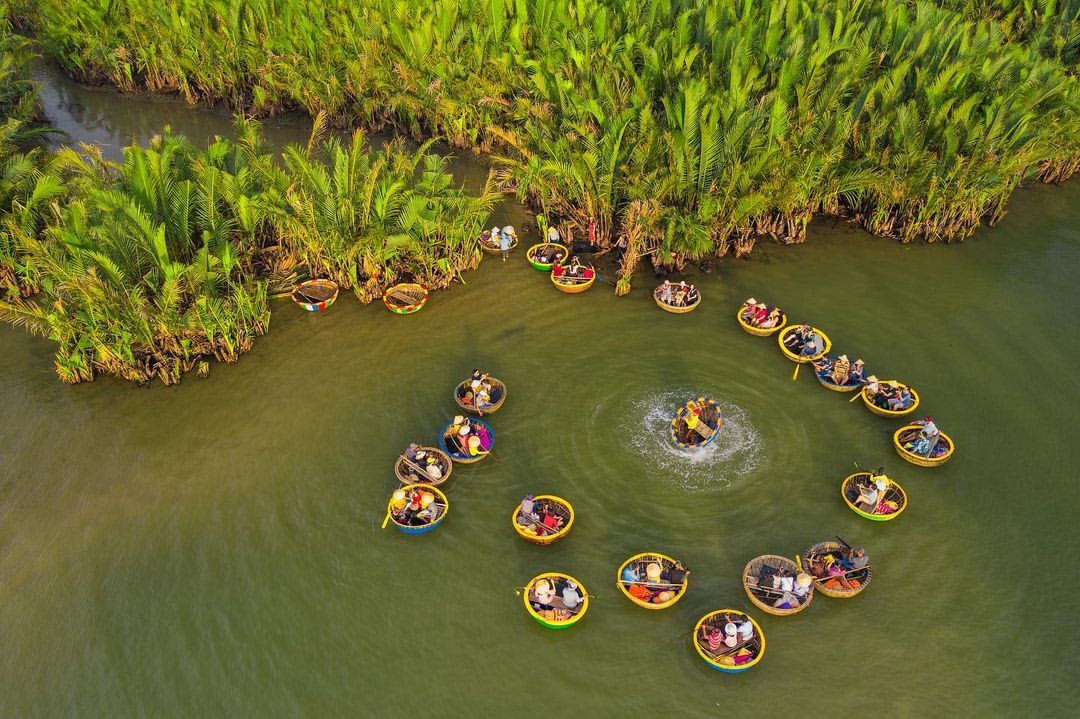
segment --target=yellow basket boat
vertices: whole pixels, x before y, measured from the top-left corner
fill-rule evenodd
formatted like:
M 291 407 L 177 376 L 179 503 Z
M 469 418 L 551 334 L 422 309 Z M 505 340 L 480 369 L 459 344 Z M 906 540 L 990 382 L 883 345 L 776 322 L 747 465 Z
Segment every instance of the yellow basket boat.
M 732 609 L 720 609 L 707 614 L 700 619 L 695 626 L 691 640 L 698 654 L 713 669 L 727 673 L 741 673 L 757 665 L 765 655 L 766 643 L 764 635 L 759 625 L 748 615 L 743 612 Z M 753 636 L 745 641 L 741 641 L 733 647 L 722 645 L 715 650 L 710 649 L 706 635 L 717 630 L 721 632 L 728 623 L 741 624 L 748 621 L 752 624 Z
M 906 448 L 905 444 L 910 440 L 912 434 L 917 434 L 921 427 L 916 424 L 909 424 L 901 427 L 893 434 L 893 442 L 897 452 L 902 458 L 911 463 L 923 467 L 938 467 L 948 461 L 955 452 L 955 442 L 946 434 L 940 431 L 938 443 L 934 450 L 932 457 L 926 457 L 915 453 Z
M 746 306 L 744 305 L 738 309 L 736 316 L 738 322 L 742 329 L 752 335 L 764 337 L 774 334 L 784 328 L 787 323 L 787 316 L 785 312 L 779 309 L 780 319 L 775 327 L 767 328 L 762 328 L 749 324 L 743 316 Z
M 807 594 L 801 598 L 794 593 L 796 579 L 801 573 L 797 564 L 792 560 L 779 555 L 762 555 L 749 561 L 743 571 L 743 585 L 747 595 L 756 606 L 767 613 L 779 616 L 786 616 L 798 613 L 808 607 L 813 598 L 812 578 L 807 575 L 805 579 Z M 763 583 L 771 581 L 771 577 L 781 573 L 792 580 L 792 589 L 774 588 L 771 584 Z M 796 606 L 787 608 L 779 608 L 773 605 L 788 596 L 796 602 Z
M 801 557 L 802 568 L 814 577 L 815 590 L 828 597 L 845 599 L 856 596 L 866 589 L 872 581 L 872 567 L 869 563 L 861 569 L 849 570 L 838 576 L 828 575 L 827 565 L 833 563 L 825 561 L 827 557 L 845 553 L 849 548 L 845 543 L 830 540 L 817 543 L 808 548 Z
M 697 299 L 694 303 L 687 305 L 676 305 L 662 301 L 659 295 L 662 285 L 654 289 L 653 294 L 654 300 L 659 307 L 667 312 L 675 314 L 683 314 L 691 312 L 700 306 L 702 301 L 702 297 L 699 290 Z
M 831 348 L 831 341 L 826 333 L 815 327 L 809 325 L 801 324 L 789 326 L 782 330 L 778 336 L 778 344 L 784 356 L 790 360 L 799 364 L 803 364 L 818 360 L 826 355 Z M 818 352 L 810 356 L 804 356 L 794 353 L 788 349 L 784 342 L 787 336 L 799 328 L 808 328 L 820 336 L 822 343 L 822 349 Z
M 883 500 L 896 505 L 896 510 L 888 513 L 879 513 L 875 511 L 868 511 L 859 506 L 859 485 L 870 480 L 874 476 L 869 472 L 857 472 L 846 477 L 843 481 L 841 487 L 841 495 L 848 507 L 858 515 L 873 521 L 890 521 L 900 516 L 907 507 L 908 503 L 906 492 L 898 483 L 890 479 Z
M 544 627 L 558 630 L 567 628 L 579 622 L 586 615 L 589 605 L 589 595 L 584 585 L 568 574 L 557 572 L 547 572 L 536 576 L 527 584 L 522 593 L 524 606 L 528 614 Z M 567 609 L 562 597 L 563 589 L 572 582 L 582 600 L 574 609 Z M 545 579 L 554 589 L 553 595 L 544 596 L 538 592 L 538 584 Z
M 548 545 L 558 541 L 567 536 L 571 529 L 575 515 L 572 505 L 566 499 L 553 495 L 538 495 L 533 498 L 534 504 L 534 513 L 540 517 L 538 521 L 521 522 L 521 503 L 515 506 L 511 518 L 511 522 L 517 534 L 526 541 L 539 545 Z M 562 519 L 562 524 L 554 532 L 542 522 L 544 514 L 549 514 Z
M 877 415 L 885 417 L 896 418 L 902 417 L 910 414 L 916 411 L 920 403 L 920 398 L 918 392 L 913 388 L 895 380 L 878 381 L 878 385 L 885 385 L 897 389 L 904 387 L 910 392 L 912 399 L 912 403 L 909 407 L 899 410 L 891 410 L 883 408 L 875 404 L 870 397 L 868 386 L 864 385 L 861 390 L 862 401 L 869 411 Z
M 580 276 L 569 276 L 569 265 L 557 265 L 552 268 L 550 278 L 554 286 L 561 292 L 572 294 L 583 293 L 593 286 L 598 276 L 596 270 L 591 265 L 584 264 L 580 265 L 582 273 Z
M 684 568 L 680 562 L 669 556 L 653 552 L 648 552 L 635 555 L 627 559 L 620 567 L 617 573 L 617 585 L 621 592 L 634 604 L 652 610 L 661 610 L 674 606 L 684 595 L 688 587 L 688 579 L 690 572 Z M 652 596 L 647 600 L 630 592 L 634 586 L 643 588 L 639 592 L 648 592 Z M 628 579 L 623 576 L 629 569 L 638 577 L 645 577 L 645 580 Z M 660 567 L 655 571 L 655 580 L 649 576 L 650 564 Z M 671 593 L 665 599 L 665 593 Z M 671 581 L 673 573 L 675 581 Z

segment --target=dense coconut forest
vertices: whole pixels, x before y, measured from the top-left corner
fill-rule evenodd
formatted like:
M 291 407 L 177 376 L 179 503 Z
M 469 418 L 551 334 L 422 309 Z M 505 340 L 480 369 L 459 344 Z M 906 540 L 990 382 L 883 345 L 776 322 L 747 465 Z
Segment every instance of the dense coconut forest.
M 905 241 L 958 241 L 1004 216 L 1010 194 L 1023 183 L 1064 181 L 1080 168 L 1080 2 L 839 0 L 720 1 L 508 0 L 321 2 L 314 0 L 40 0 L 0 4 L 0 316 L 57 342 L 56 370 L 65 381 L 80 382 L 103 372 L 138 381 L 174 381 L 214 359 L 232 362 L 269 326 L 269 297 L 308 277 L 328 277 L 366 302 L 400 279 L 440 289 L 481 261 L 476 239 L 502 193 L 513 193 L 571 237 L 589 234 L 600 250 L 618 246 L 617 293 L 625 294 L 642 263 L 670 271 L 705 258 L 746 255 L 758 241 L 802 242 L 813 216 L 841 217 L 877 235 Z M 198 147 L 165 129 L 146 147 L 131 146 L 118 164 L 85 147 L 45 151 L 49 129 L 38 115 L 26 63 L 37 53 L 83 83 L 112 85 L 127 93 L 173 93 L 192 103 L 225 104 L 237 114 L 236 138 Z M 434 138 L 485 157 L 493 169 L 487 186 L 476 194 L 462 190 L 430 143 Z M 299 109 L 315 119 L 310 142 L 271 154 L 256 119 Z M 376 150 L 364 138 L 375 131 L 391 131 L 403 138 Z

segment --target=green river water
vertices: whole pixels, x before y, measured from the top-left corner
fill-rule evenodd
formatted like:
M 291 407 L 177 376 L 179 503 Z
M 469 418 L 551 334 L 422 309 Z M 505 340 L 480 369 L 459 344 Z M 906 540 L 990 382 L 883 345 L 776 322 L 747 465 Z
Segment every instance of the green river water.
M 648 295 L 655 280 L 642 274 L 630 298 L 615 298 L 607 285 L 577 297 L 560 294 L 516 252 L 509 263 L 488 260 L 460 286 L 434 295 L 422 313 L 405 318 L 345 296 L 328 312 L 313 315 L 276 302 L 271 332 L 234 366 L 213 365 L 210 378 L 142 389 L 109 379 L 71 388 L 56 380 L 49 342 L 0 326 L 0 428 L 0 717 L 508 716 L 512 713 L 584 716 L 1069 716 L 1078 702 L 1078 621 L 1076 434 L 1080 237 L 1080 184 L 1020 190 L 1001 225 L 957 246 L 905 246 L 820 220 L 800 247 L 759 246 L 750 261 L 721 261 L 711 275 L 690 274 L 703 288 L 704 306 L 686 317 L 659 312 Z M 738 677 L 711 671 L 692 650 L 687 632 L 704 612 L 718 608 L 751 609 L 739 581 L 744 563 L 760 553 L 792 555 L 834 534 L 867 547 L 876 568 L 873 586 L 852 602 L 819 597 L 795 618 L 753 612 L 769 640 L 763 663 Z M 891 448 L 892 422 L 819 387 L 809 371 L 795 381 L 774 340 L 750 337 L 733 320 L 737 305 L 753 294 L 827 330 L 838 351 L 865 358 L 872 372 L 909 381 L 959 450 L 950 464 L 932 471 L 903 463 Z M 396 455 L 408 441 L 430 442 L 455 409 L 450 390 L 473 366 L 483 366 L 509 384 L 509 401 L 490 421 L 498 435 L 492 459 L 456 470 L 446 487 L 453 507 L 442 528 L 420 537 L 380 528 Z M 76 141 L 104 143 L 109 154 L 170 124 L 199 142 L 230 127 L 227 114 L 80 88 L 44 66 L 37 71 L 48 115 Z M 689 593 L 674 609 L 653 613 L 631 605 L 614 587 L 616 569 L 627 556 L 648 549 L 678 556 L 693 570 Z M 552 633 L 528 618 L 514 590 L 542 570 L 575 574 L 596 597 L 585 620 L 569 631 Z M 910 507 L 896 522 L 877 524 L 857 517 L 840 501 L 839 483 L 855 464 L 884 465 L 909 493 Z M 527 491 L 569 497 L 578 512 L 572 535 L 550 548 L 525 544 L 510 529 L 510 511 Z M 696 392 L 717 397 L 728 420 L 717 444 L 698 458 L 675 451 L 665 436 L 669 413 Z M 304 139 L 304 120 L 267 123 L 274 143 Z M 523 209 L 509 203 L 493 219 L 528 229 Z M 456 165 L 464 180 L 478 183 L 485 169 L 464 160 Z

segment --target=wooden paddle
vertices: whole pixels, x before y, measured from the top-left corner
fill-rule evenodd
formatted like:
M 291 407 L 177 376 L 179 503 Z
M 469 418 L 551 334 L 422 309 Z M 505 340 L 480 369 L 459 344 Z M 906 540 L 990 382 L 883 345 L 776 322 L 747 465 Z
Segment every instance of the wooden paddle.
M 399 455 L 406 465 L 417 471 L 419 473 L 428 478 L 429 481 L 432 481 L 430 477 L 427 473 L 426 469 L 422 468 L 408 460 L 405 454 Z
M 797 362 L 794 371 L 792 375 L 792 381 L 796 381 L 798 377 L 799 371 L 801 367 L 801 363 Z
M 380 529 L 385 529 L 390 521 L 391 517 L 391 510 L 388 508 L 386 515 Z
M 672 588 L 682 588 L 683 584 L 674 584 L 662 582 L 650 582 L 646 580 L 633 581 L 619 580 L 621 584 L 632 585 L 644 585 L 661 587 Z

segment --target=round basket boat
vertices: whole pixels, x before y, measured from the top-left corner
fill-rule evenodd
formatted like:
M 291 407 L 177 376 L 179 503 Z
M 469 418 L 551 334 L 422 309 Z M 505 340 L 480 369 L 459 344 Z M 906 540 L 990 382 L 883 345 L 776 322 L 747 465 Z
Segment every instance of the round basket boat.
M 829 574 L 829 567 L 835 565 L 839 557 L 845 555 L 851 547 L 839 541 L 823 541 L 813 545 L 804 552 L 801 558 L 803 568 L 814 577 L 815 591 L 832 598 L 852 598 L 866 589 L 872 581 L 872 567 L 869 563 L 863 568 L 844 571 L 839 574 Z
M 704 397 L 699 397 L 680 408 L 676 415 L 672 420 L 670 429 L 672 440 L 678 447 L 686 449 L 702 448 L 713 442 L 720 432 L 723 422 L 719 406 L 714 400 Z M 700 409 L 698 423 L 692 431 L 687 424 L 687 418 L 692 410 L 691 404 Z
M 507 391 L 504 383 L 493 377 L 488 377 L 486 381 L 492 386 L 489 392 L 490 403 L 485 405 L 481 408 L 477 408 L 468 394 L 472 379 L 467 379 L 456 386 L 454 396 L 455 400 L 459 407 L 468 412 L 481 416 L 491 414 L 500 409 L 506 398 Z
M 490 230 L 484 230 L 479 237 L 479 244 L 482 250 L 486 253 L 496 255 L 501 254 L 500 241 L 498 237 L 493 239 Z M 510 247 L 508 251 L 513 251 L 518 245 L 518 237 L 514 235 L 511 241 Z
M 338 297 L 339 289 L 336 283 L 328 279 L 312 279 L 296 285 L 291 292 L 292 299 L 297 306 L 307 311 L 315 312 L 324 310 L 332 306 Z
M 720 609 L 707 614 L 700 619 L 695 626 L 691 640 L 697 652 L 711 668 L 727 673 L 740 673 L 746 671 L 759 663 L 764 655 L 766 648 L 765 638 L 760 626 L 748 615 L 735 609 Z M 716 650 L 710 648 L 707 636 L 715 631 L 723 632 L 725 626 L 730 623 L 740 625 L 749 621 L 753 631 L 749 639 L 740 641 L 731 648 L 722 643 Z
M 545 271 L 551 271 L 555 264 L 564 264 L 567 260 L 569 256 L 569 252 L 566 246 L 556 243 L 549 243 L 545 242 L 536 244 L 530 247 L 526 254 L 527 260 L 532 267 L 538 270 Z M 545 258 L 549 255 L 554 255 L 551 261 L 541 261 L 542 253 Z
M 584 617 L 589 607 L 589 596 L 583 584 L 567 574 L 559 572 L 547 572 L 536 576 L 525 586 L 523 593 L 523 603 L 528 614 L 544 627 L 551 629 L 564 629 L 574 625 Z M 570 583 L 574 584 L 582 600 L 574 609 L 567 609 L 563 599 L 563 589 Z M 553 595 L 537 594 L 538 583 L 543 580 L 555 589 Z
M 772 578 L 779 572 L 791 578 L 793 587 L 800 572 L 798 565 L 793 560 L 777 555 L 763 555 L 753 559 L 745 566 L 743 574 L 743 584 L 747 595 L 756 606 L 767 613 L 779 616 L 793 615 L 802 611 L 810 604 L 813 598 L 812 578 L 804 578 L 809 584 L 806 596 L 801 599 L 795 595 L 794 590 L 785 590 L 773 587 Z M 788 595 L 795 603 L 794 607 L 779 608 L 773 605 L 781 602 Z
M 918 434 L 922 427 L 917 424 L 908 424 L 899 428 L 893 435 L 893 443 L 897 452 L 902 458 L 911 463 L 923 467 L 936 467 L 945 463 L 953 456 L 955 449 L 955 443 L 946 433 L 940 432 L 937 444 L 932 451 L 931 456 L 923 456 L 912 451 L 909 444 Z
M 815 366 L 815 375 L 820 384 L 827 389 L 832 391 L 844 393 L 849 393 L 862 388 L 862 381 L 849 375 L 848 380 L 843 384 L 839 384 L 834 381 L 831 376 L 831 367 L 832 361 L 828 370 L 817 370 Z M 827 357 L 823 359 L 831 359 Z
M 418 462 L 410 461 L 403 452 L 397 459 L 394 466 L 394 472 L 397 479 L 403 484 L 425 484 L 433 486 L 440 486 L 449 479 L 453 469 L 453 464 L 450 458 L 446 453 L 435 447 L 423 446 L 418 449 L 418 454 L 422 452 L 424 456 L 418 456 Z M 438 477 L 434 479 L 427 468 L 429 458 L 434 458 L 439 471 Z
M 920 398 L 918 393 L 914 388 L 894 380 L 878 381 L 879 386 L 888 387 L 898 391 L 901 387 L 906 388 L 910 392 L 912 400 L 911 404 L 905 408 L 897 410 L 891 410 L 877 405 L 870 396 L 868 386 L 863 386 L 861 393 L 862 400 L 867 409 L 873 413 L 880 416 L 893 418 L 897 418 L 905 416 L 915 412 L 920 403 Z
M 449 439 L 449 431 L 456 426 L 454 422 L 450 422 L 445 425 L 440 433 L 438 442 L 441 449 L 450 456 L 453 461 L 464 464 L 476 463 L 487 457 L 493 448 L 495 439 L 494 431 L 488 424 L 479 419 L 473 418 L 467 418 L 464 423 L 469 425 L 470 430 L 467 437 L 477 436 L 480 441 L 475 453 L 463 451 L 457 440 L 461 435 L 455 432 L 453 438 Z
M 661 610 L 673 606 L 684 596 L 688 587 L 689 571 L 685 569 L 679 561 L 666 555 L 653 552 L 648 552 L 635 555 L 627 559 L 620 567 L 617 574 L 617 585 L 621 592 L 634 604 L 652 610 Z M 650 565 L 659 566 L 659 572 L 654 568 L 654 577 L 649 574 Z M 629 572 L 642 579 L 629 579 Z
M 419 284 L 411 283 L 401 283 L 388 288 L 383 295 L 383 301 L 386 307 L 395 313 L 405 315 L 417 312 L 426 304 L 428 297 L 428 290 Z
M 552 495 L 538 495 L 533 498 L 535 519 L 531 517 L 527 519 L 521 516 L 521 502 L 515 507 L 511 517 L 511 522 L 517 534 L 526 541 L 539 545 L 548 545 L 558 541 L 567 536 L 571 529 L 575 517 L 572 505 L 565 499 Z M 553 516 L 562 522 L 554 526 L 547 524 L 545 520 L 546 516 Z
M 591 265 L 581 264 L 581 275 L 573 276 L 569 275 L 569 265 L 558 265 L 553 267 L 550 275 L 552 283 L 561 292 L 572 294 L 583 293 L 593 286 L 597 278 L 597 273 Z
M 900 485 L 893 480 L 889 479 L 889 485 L 885 492 L 883 500 L 896 507 L 893 511 L 885 513 L 878 512 L 876 508 L 866 508 L 859 500 L 859 486 L 867 486 L 873 476 L 870 472 L 857 472 L 846 477 L 843 481 L 841 487 L 841 494 L 848 507 L 858 515 L 870 520 L 879 522 L 890 521 L 900 516 L 907 507 L 908 503 L 906 493 Z
M 438 527 L 444 520 L 449 510 L 449 503 L 445 494 L 438 488 L 430 484 L 419 484 L 417 485 L 407 485 L 395 491 L 404 491 L 407 495 L 413 491 L 428 492 L 434 495 L 434 499 L 429 507 L 434 507 L 434 517 L 423 517 L 427 521 L 417 522 L 427 510 L 422 510 L 410 520 L 406 520 L 401 513 L 396 514 L 393 510 L 394 500 L 393 494 L 388 502 L 387 518 L 400 530 L 408 534 L 421 534 L 429 532 Z
M 750 334 L 757 336 L 769 336 L 779 331 L 785 327 L 787 323 L 787 316 L 784 311 L 779 310 L 780 316 L 778 322 L 774 327 L 766 328 L 758 327 L 749 323 L 744 316 L 744 312 L 748 308 L 744 305 L 739 308 L 736 316 L 740 327 Z
M 803 324 L 789 326 L 782 330 L 778 336 L 778 344 L 785 357 L 794 362 L 801 364 L 812 362 L 826 356 L 831 347 L 831 342 L 828 336 L 818 328 Z M 789 349 L 785 343 L 785 339 L 798 329 L 807 327 L 820 336 L 821 341 L 820 350 L 812 355 L 808 356 L 797 354 Z M 803 343 L 799 343 L 798 349 L 801 349 Z
M 685 305 L 678 305 L 662 300 L 660 296 L 660 292 L 664 285 L 660 285 L 654 289 L 653 294 L 654 300 L 659 307 L 667 312 L 675 314 L 683 314 L 691 312 L 700 306 L 702 301 L 702 297 L 699 290 L 697 299 L 693 303 Z

